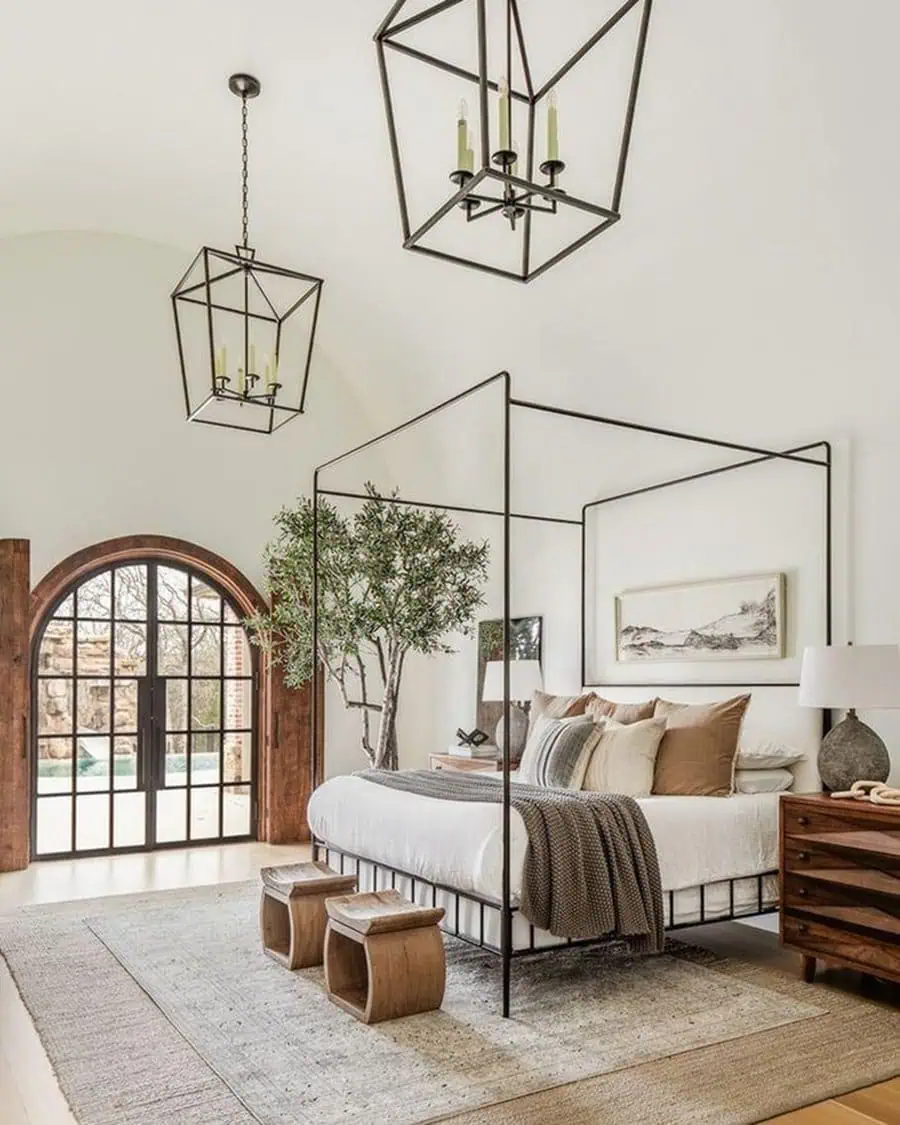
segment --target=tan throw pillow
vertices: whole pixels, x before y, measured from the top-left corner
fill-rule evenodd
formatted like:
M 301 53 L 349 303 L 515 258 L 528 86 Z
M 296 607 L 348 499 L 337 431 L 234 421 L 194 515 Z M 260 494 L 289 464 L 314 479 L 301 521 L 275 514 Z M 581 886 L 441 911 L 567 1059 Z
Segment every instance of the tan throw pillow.
M 590 759 L 582 786 L 584 790 L 603 793 L 622 794 L 634 797 L 645 797 L 651 794 L 654 778 L 654 770 L 658 749 L 666 730 L 666 720 L 663 716 L 625 724 L 609 719 L 602 720 L 602 733 Z
M 666 717 L 667 727 L 657 755 L 653 788 L 653 794 L 715 796 L 730 796 L 733 791 L 734 765 L 743 718 L 751 697 L 747 694 L 716 703 L 694 705 L 676 703 L 660 699 L 656 705 L 656 715 Z
M 538 718 L 544 717 L 554 719 L 561 719 L 585 714 L 585 709 L 590 698 L 590 694 L 579 696 L 565 696 L 555 695 L 539 691 L 534 691 L 532 698 L 529 716 L 529 736 Z
M 585 712 L 596 720 L 602 717 L 612 719 L 620 724 L 628 725 L 654 717 L 657 698 L 655 697 L 645 702 L 631 704 L 627 703 L 618 703 L 605 699 L 593 693 L 589 698 Z

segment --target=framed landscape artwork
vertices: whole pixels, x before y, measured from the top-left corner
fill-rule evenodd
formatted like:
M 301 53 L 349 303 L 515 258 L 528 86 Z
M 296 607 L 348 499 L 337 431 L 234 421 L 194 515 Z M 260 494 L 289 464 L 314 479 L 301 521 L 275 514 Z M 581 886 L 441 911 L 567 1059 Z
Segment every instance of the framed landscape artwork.
M 478 658 L 476 710 L 476 724 L 478 728 L 492 734 L 503 711 L 502 703 L 482 701 L 482 694 L 487 662 L 503 659 L 503 619 L 489 619 L 478 622 L 477 654 Z M 511 618 L 510 659 L 529 659 L 542 661 L 542 616 Z
M 616 661 L 630 663 L 717 660 L 778 659 L 785 656 L 785 574 L 769 573 L 623 591 L 615 600 Z

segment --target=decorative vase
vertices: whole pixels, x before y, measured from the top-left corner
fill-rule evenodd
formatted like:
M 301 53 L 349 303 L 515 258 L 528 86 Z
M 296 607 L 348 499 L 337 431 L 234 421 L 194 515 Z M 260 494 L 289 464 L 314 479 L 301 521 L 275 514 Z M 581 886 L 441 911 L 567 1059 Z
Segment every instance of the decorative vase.
M 528 715 L 516 704 L 511 703 L 509 709 L 510 741 L 510 760 L 518 761 L 524 749 L 528 732 Z M 502 755 L 506 738 L 504 719 L 502 715 L 495 729 L 495 742 Z
M 830 791 L 846 791 L 858 780 L 885 782 L 890 772 L 890 758 L 884 742 L 873 729 L 858 719 L 855 710 L 851 708 L 845 718 L 826 735 L 822 742 L 818 758 L 818 770 L 824 786 Z

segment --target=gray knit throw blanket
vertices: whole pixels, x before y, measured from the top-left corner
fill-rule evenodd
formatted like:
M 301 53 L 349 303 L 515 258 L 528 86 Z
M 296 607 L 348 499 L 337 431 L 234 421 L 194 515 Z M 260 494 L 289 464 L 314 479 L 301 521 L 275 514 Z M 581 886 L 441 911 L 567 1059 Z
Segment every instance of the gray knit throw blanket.
M 642 810 L 633 797 L 553 789 L 511 782 L 511 805 L 523 819 L 529 839 L 524 864 L 520 910 L 532 924 L 557 936 L 575 940 L 607 937 L 625 940 L 635 952 L 660 952 L 664 944 L 663 898 L 655 844 Z M 356 774 L 368 781 L 434 799 L 502 803 L 502 780 L 492 776 L 424 770 L 394 772 L 370 769 Z

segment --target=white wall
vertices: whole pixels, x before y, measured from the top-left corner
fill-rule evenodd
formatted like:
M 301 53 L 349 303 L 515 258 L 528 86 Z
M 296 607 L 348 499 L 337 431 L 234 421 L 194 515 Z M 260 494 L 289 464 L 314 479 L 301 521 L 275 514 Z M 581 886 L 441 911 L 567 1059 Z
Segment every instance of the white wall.
M 182 250 L 126 237 L 78 233 L 46 233 L 0 240 L 0 334 L 4 357 L 3 395 L 0 410 L 0 535 L 31 539 L 33 583 L 70 552 L 112 536 L 141 533 L 172 535 L 201 545 L 231 560 L 259 587 L 262 582 L 262 553 L 277 508 L 310 491 L 313 466 L 367 436 L 371 430 L 353 392 L 320 345 L 314 356 L 307 413 L 271 437 L 186 424 L 168 294 L 190 259 Z M 329 699 L 329 722 L 341 742 L 346 728 L 341 712 Z
M 0 240 L 0 338 L 3 342 L 3 394 L 0 414 L 0 534 L 31 538 L 34 582 L 68 553 L 105 538 L 134 533 L 167 534 L 193 541 L 228 558 L 258 584 L 262 580 L 261 555 L 277 508 L 310 491 L 312 466 L 370 432 L 352 391 L 321 348 L 316 351 L 310 383 L 308 412 L 272 437 L 186 424 L 169 295 L 188 258 L 181 250 L 124 237 L 74 233 L 45 233 Z

